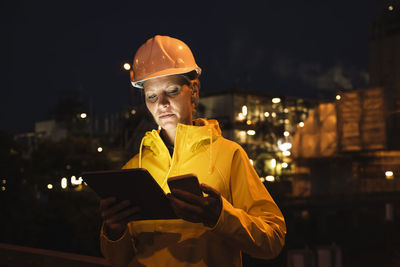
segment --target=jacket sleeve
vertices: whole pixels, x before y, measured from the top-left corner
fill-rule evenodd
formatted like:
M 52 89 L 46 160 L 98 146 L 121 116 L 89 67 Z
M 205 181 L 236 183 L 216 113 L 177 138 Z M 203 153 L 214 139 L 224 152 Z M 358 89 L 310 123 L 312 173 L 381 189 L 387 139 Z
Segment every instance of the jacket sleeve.
M 232 161 L 229 184 L 232 197 L 232 204 L 223 197 L 223 207 L 218 221 L 212 230 L 221 235 L 244 252 L 254 257 L 266 259 L 272 259 L 279 255 L 284 245 L 285 241 L 286 227 L 284 217 L 258 176 L 251 164 L 247 155 L 243 148 L 239 147 L 234 153 Z

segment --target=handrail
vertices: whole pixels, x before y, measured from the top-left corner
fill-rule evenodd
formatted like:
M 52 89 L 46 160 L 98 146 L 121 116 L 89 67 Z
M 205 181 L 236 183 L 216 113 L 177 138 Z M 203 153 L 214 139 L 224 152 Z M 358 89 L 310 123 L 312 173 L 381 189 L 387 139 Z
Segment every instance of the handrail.
M 50 250 L 27 247 L 3 243 L 0 243 L 0 266 L 7 266 L 11 267 L 16 266 L 28 266 L 49 267 L 56 266 L 61 267 L 66 266 L 89 267 L 109 267 L 109 265 L 104 258 L 90 256 L 70 253 Z

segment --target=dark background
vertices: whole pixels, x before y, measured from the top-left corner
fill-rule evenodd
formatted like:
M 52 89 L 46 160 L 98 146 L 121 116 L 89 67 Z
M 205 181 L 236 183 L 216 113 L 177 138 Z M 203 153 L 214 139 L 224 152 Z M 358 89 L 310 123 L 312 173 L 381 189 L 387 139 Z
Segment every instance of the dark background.
M 201 77 L 203 92 L 231 87 L 246 88 L 279 94 L 315 98 L 331 97 L 334 91 L 365 86 L 368 81 L 368 60 L 367 51 L 369 26 L 376 14 L 376 4 L 374 0 L 360 1 L 331 0 L 289 1 L 193 1 L 189 2 L 157 1 L 2 1 L 2 61 L 3 65 L 0 101 L 0 129 L 13 133 L 32 131 L 35 121 L 47 119 L 49 110 L 64 90 L 79 90 L 94 111 L 100 114 L 118 111 L 122 106 L 128 105 L 129 75 L 121 69 L 124 62 L 131 61 L 137 48 L 149 38 L 157 34 L 173 36 L 184 41 L 190 46 L 203 73 Z

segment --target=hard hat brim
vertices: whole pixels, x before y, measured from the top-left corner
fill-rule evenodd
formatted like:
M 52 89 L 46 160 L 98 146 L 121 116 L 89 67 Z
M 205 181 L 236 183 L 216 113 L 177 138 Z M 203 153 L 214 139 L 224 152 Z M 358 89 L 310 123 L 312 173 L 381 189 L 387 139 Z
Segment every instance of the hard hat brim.
M 156 72 L 148 76 L 144 79 L 137 81 L 131 81 L 132 86 L 142 89 L 143 89 L 143 85 L 145 81 L 156 78 L 160 77 L 164 77 L 166 76 L 183 74 L 191 72 L 195 70 L 197 74 L 197 77 L 200 76 L 201 72 L 201 68 L 197 66 L 197 68 L 193 69 L 193 67 L 189 68 L 179 68 L 167 69 L 162 71 Z

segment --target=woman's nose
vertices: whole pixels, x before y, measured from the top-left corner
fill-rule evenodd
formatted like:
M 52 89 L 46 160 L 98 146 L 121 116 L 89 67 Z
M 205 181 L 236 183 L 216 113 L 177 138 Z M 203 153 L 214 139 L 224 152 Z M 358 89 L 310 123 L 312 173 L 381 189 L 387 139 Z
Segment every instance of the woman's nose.
M 159 99 L 159 102 L 158 102 L 160 106 L 168 106 L 170 103 L 168 97 L 164 95 L 161 95 Z

